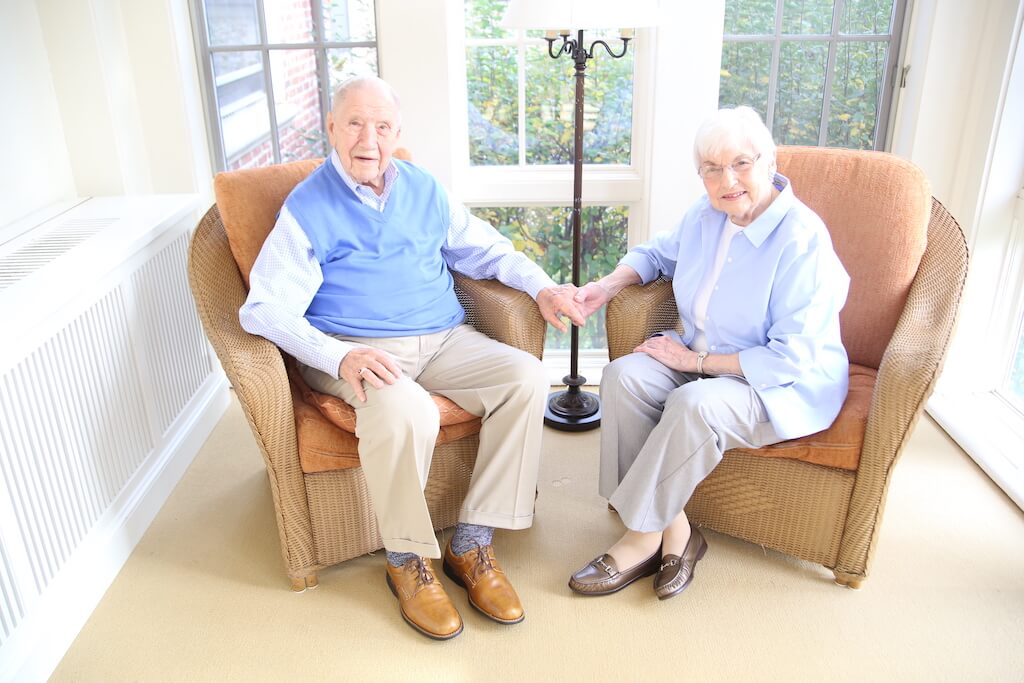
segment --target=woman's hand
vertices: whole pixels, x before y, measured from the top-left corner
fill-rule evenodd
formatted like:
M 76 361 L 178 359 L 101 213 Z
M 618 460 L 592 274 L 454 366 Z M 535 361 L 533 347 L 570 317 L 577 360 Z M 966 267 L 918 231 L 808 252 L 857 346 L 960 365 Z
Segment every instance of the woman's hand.
M 576 293 L 574 299 L 581 313 L 587 318 L 607 303 L 611 298 L 609 291 L 603 286 L 596 281 L 588 283 L 579 289 Z
M 697 354 L 685 345 L 666 335 L 657 335 L 647 339 L 635 348 L 634 352 L 645 353 L 669 368 L 681 372 L 695 372 Z

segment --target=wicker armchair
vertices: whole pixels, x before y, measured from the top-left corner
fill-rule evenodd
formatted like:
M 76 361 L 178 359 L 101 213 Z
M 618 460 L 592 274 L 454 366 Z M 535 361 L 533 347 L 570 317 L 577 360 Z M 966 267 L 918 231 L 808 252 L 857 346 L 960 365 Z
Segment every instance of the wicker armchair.
M 317 570 L 383 547 L 363 474 L 358 464 L 355 436 L 332 424 L 305 398 L 296 373 L 287 372 L 291 361 L 271 342 L 243 331 L 237 314 L 247 294 L 248 273 L 287 193 L 319 163 L 306 161 L 217 175 L 217 203 L 203 217 L 192 238 L 188 263 L 190 285 L 206 333 L 232 385 L 266 463 L 284 563 L 294 591 L 317 585 Z M 546 325 L 531 297 L 493 281 L 477 281 L 455 274 L 457 293 L 470 322 L 487 335 L 541 357 Z M 437 530 L 454 525 L 467 490 L 478 447 L 478 422 L 468 432 L 436 447 L 426 490 L 428 506 Z M 313 458 L 317 467 L 307 467 L 306 454 Z
M 779 171 L 791 179 L 795 194 L 822 217 L 830 231 L 835 247 L 851 278 L 850 295 L 841 315 L 843 340 L 851 359 L 851 395 L 832 428 L 816 435 L 762 449 L 728 451 L 720 465 L 696 490 L 686 510 L 695 523 L 832 568 L 838 584 L 857 588 L 869 574 L 892 470 L 933 388 L 951 336 L 966 275 L 968 254 L 960 226 L 931 194 L 926 179 L 917 167 L 884 153 L 816 148 L 780 147 L 778 158 Z M 670 281 L 664 279 L 624 290 L 608 305 L 607 322 L 610 358 L 628 354 L 646 335 L 680 325 Z M 831 451 L 853 443 L 853 461 L 840 467 L 830 462 Z

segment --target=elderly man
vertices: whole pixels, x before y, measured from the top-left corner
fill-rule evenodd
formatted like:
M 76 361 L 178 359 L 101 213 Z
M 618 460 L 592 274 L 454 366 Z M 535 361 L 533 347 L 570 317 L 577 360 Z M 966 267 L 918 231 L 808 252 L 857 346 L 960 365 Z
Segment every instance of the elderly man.
M 477 278 L 495 278 L 536 298 L 544 319 L 564 331 L 561 314 L 582 325 L 571 284 L 559 286 L 494 229 L 451 200 L 439 183 L 419 166 L 391 158 L 401 135 L 399 99 L 389 84 L 375 77 L 356 77 L 339 86 L 326 127 L 333 150 L 329 158 L 291 192 L 252 269 L 250 293 L 239 314 L 243 328 L 271 340 L 299 361 L 300 371 L 313 389 L 340 397 L 355 408 L 361 462 L 387 553 L 386 582 L 398 599 L 403 618 L 415 629 L 436 640 L 456 637 L 463 629 L 461 617 L 434 573 L 430 559 L 441 556 L 423 493 L 440 419 L 428 392 L 441 394 L 482 419 L 479 452 L 469 490 L 443 561 L 445 573 L 468 592 L 471 605 L 502 625 L 518 623 L 525 617 L 519 598 L 494 556 L 493 528 L 524 529 L 532 524 L 543 413 L 549 386 L 540 362 L 533 356 L 493 340 L 466 325 L 449 269 Z

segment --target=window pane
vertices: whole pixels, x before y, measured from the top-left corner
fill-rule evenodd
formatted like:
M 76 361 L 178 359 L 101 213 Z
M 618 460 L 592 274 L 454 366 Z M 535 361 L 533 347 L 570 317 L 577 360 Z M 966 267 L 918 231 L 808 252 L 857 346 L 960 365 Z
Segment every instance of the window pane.
M 269 141 L 270 123 L 264 79 L 262 58 L 260 52 L 228 52 L 213 54 L 213 65 L 217 104 L 221 123 L 225 156 L 230 168 L 249 167 L 273 162 L 273 152 Z
M 845 34 L 860 34 L 883 35 L 891 33 L 893 0 L 846 0 L 840 24 L 840 31 Z
M 782 34 L 830 34 L 832 25 L 834 0 L 785 0 L 783 5 L 782 28 Z
M 775 0 L 726 0 L 725 7 L 725 34 L 740 35 L 773 35 L 775 31 Z
M 470 163 L 474 165 L 518 165 L 518 94 L 516 49 L 512 47 L 468 47 L 467 52 L 467 80 Z
M 377 75 L 378 71 L 376 48 L 337 48 L 327 50 L 328 67 L 330 82 L 330 89 L 332 93 L 345 80 L 356 75 Z
M 511 37 L 511 32 L 500 28 L 498 24 L 504 15 L 508 0 L 469 0 L 464 3 L 465 31 L 466 38 L 504 38 Z
M 248 45 L 260 43 L 258 17 L 255 0 L 205 0 L 205 10 L 210 46 L 231 45 Z
M 767 115 L 768 94 L 769 90 L 772 47 L 771 43 L 750 43 L 726 42 L 723 46 L 723 55 L 721 69 L 719 107 L 732 107 L 744 105 L 754 108 L 764 120 Z
M 310 0 L 264 0 L 264 9 L 268 40 L 270 44 L 295 43 L 305 43 L 314 40 Z
M 526 164 L 572 164 L 574 150 L 575 70 L 571 60 L 566 55 L 553 60 L 541 46 L 529 46 L 526 51 Z M 632 97 L 634 50 L 630 49 L 622 58 L 616 59 L 598 49 L 594 58 L 588 60 L 585 73 L 583 158 L 585 163 L 602 164 L 630 164 Z M 615 37 L 598 34 L 585 39 L 605 38 L 615 49 L 622 45 Z
M 313 50 L 272 50 L 270 56 L 281 159 L 284 162 L 324 156 L 326 137 L 321 117 L 319 80 L 317 74 L 315 54 Z
M 773 136 L 777 144 L 817 145 L 821 120 L 825 73 L 828 56 L 828 43 L 816 42 L 783 42 L 780 51 L 779 76 L 773 125 Z
M 376 40 L 374 7 L 373 0 L 322 0 L 323 32 L 325 42 L 347 42 Z
M 571 282 L 572 247 L 570 221 L 571 211 L 570 207 L 488 207 L 471 209 L 473 214 L 489 222 L 510 239 L 518 250 L 522 251 L 538 264 L 558 283 Z M 628 208 L 624 206 L 592 206 L 583 208 L 581 219 L 581 282 L 586 282 L 611 272 L 626 251 L 626 235 L 628 219 Z M 580 349 L 602 349 L 607 347 L 604 319 L 604 315 L 593 315 L 580 331 Z M 560 333 L 549 325 L 545 346 L 549 349 L 568 349 L 570 342 L 570 332 Z
M 831 146 L 838 146 L 859 149 L 874 149 L 880 90 L 886 62 L 887 44 L 880 42 L 858 42 L 840 42 L 837 47 L 837 58 L 833 81 L 827 144 Z

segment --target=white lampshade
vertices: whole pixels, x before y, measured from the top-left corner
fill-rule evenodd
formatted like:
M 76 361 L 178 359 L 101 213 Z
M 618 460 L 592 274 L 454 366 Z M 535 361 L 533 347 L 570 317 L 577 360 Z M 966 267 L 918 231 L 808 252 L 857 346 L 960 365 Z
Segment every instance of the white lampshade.
M 618 29 L 651 26 L 657 23 L 657 0 L 509 0 L 505 15 L 500 24 L 503 28 L 518 29 L 565 29 L 569 30 L 594 29 Z

